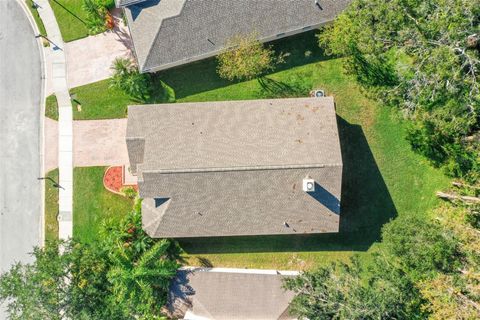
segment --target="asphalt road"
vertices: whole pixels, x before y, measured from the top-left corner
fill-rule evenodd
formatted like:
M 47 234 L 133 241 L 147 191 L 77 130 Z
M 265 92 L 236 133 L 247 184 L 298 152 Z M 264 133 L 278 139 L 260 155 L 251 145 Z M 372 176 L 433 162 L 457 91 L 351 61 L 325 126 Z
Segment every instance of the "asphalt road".
M 0 0 L 0 271 L 8 270 L 11 264 L 16 261 L 27 262 L 33 260 L 29 254 L 34 246 L 40 244 L 42 188 L 41 182 L 37 180 L 41 173 L 40 149 L 41 145 L 40 122 L 40 105 L 42 88 L 40 51 L 35 39 L 33 29 L 25 13 L 16 0 Z

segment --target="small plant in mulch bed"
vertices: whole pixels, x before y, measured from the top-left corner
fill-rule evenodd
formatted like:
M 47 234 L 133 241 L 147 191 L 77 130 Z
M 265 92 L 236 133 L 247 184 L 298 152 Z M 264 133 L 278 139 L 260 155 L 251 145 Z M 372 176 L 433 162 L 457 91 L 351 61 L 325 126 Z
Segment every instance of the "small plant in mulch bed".
M 137 192 L 134 187 L 130 186 L 126 186 L 128 187 L 122 187 L 120 191 L 127 197 L 131 199 L 135 199 L 137 196 Z

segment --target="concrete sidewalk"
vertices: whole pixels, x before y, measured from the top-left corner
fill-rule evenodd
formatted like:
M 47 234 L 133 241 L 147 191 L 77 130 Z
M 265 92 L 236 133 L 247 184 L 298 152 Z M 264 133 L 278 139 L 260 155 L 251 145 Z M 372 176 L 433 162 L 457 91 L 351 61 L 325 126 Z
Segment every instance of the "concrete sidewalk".
M 46 76 L 51 79 L 53 90 L 57 98 L 59 109 L 58 134 L 58 155 L 59 177 L 59 184 L 63 187 L 59 189 L 59 239 L 66 239 L 71 238 L 73 233 L 72 215 L 73 201 L 73 140 L 72 107 L 67 84 L 65 49 L 61 34 L 55 17 L 48 0 L 36 0 L 38 7 L 37 9 L 45 27 L 48 37 L 53 43 L 45 50 L 49 52 L 49 57 Z M 47 72 L 51 69 L 51 73 Z
M 65 44 L 66 50 L 68 85 L 71 88 L 91 83 L 106 79 L 111 76 L 111 66 L 116 57 L 133 57 L 131 49 L 133 45 L 127 28 L 123 23 L 120 9 L 114 9 L 113 13 L 116 25 L 114 29 L 103 33 L 74 41 Z

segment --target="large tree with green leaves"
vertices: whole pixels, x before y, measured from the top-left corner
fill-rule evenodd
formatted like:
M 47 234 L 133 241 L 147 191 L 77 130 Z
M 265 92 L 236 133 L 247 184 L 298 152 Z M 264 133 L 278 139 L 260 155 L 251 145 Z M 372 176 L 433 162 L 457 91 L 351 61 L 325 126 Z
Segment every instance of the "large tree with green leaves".
M 33 254 L 34 262 L 30 264 L 24 264 L 18 263 L 13 266 L 10 271 L 0 276 L 0 301 L 6 302 L 8 313 L 11 319 L 62 319 L 62 313 L 66 318 L 77 319 L 99 319 L 114 318 L 118 315 L 115 307 L 108 303 L 109 287 L 107 279 L 108 263 L 106 256 L 102 251 L 90 246 L 78 243 L 73 242 L 50 242 L 43 248 L 35 248 Z
M 113 303 L 122 307 L 123 314 L 134 316 L 140 319 L 158 319 L 163 318 L 159 307 L 165 306 L 170 280 L 174 277 L 179 266 L 178 261 L 180 250 L 177 244 L 169 240 L 163 239 L 158 241 L 149 237 L 142 228 L 141 214 L 135 211 L 119 223 L 106 223 L 103 232 L 103 236 L 111 265 L 107 275 L 113 294 Z
M 250 80 L 258 77 L 268 71 L 273 70 L 276 64 L 282 60 L 282 58 L 276 58 L 275 53 L 271 47 L 263 45 L 257 38 L 256 34 L 240 35 L 235 36 L 226 43 L 224 51 L 217 56 L 218 66 L 217 71 L 220 77 L 231 81 L 236 80 Z
M 406 116 L 412 120 L 408 137 L 413 147 L 431 159 L 435 164 L 443 166 L 451 175 L 464 176 L 472 180 L 478 177 L 480 157 L 480 135 L 479 131 L 480 91 L 480 0 L 355 0 L 338 18 L 335 23 L 325 28 L 319 37 L 320 43 L 329 53 L 346 56 L 347 70 L 372 92 L 376 92 L 388 104 L 401 108 Z
M 5 302 L 10 319 L 70 319 L 91 320 L 116 319 L 120 320 L 141 319 L 162 319 L 161 307 L 165 304 L 170 280 L 175 276 L 178 265 L 179 248 L 174 242 L 167 240 L 157 240 L 149 238 L 141 228 L 141 214 L 135 210 L 119 223 L 111 223 L 104 229 L 104 234 L 94 246 L 73 241 L 63 242 L 49 242 L 42 248 L 35 248 L 33 254 L 34 262 L 27 264 L 18 263 L 0 277 L 0 302 Z
M 291 305 L 292 312 L 298 316 L 312 319 L 426 319 L 429 315 L 429 303 L 419 288 L 421 282 L 429 283 L 439 275 L 452 273 L 460 266 L 461 256 L 458 249 L 458 243 L 452 232 L 445 230 L 440 224 L 418 218 L 402 217 L 390 223 L 383 230 L 383 243 L 370 260 L 353 259 L 348 263 L 333 264 L 306 273 L 286 281 L 286 287 L 298 293 Z

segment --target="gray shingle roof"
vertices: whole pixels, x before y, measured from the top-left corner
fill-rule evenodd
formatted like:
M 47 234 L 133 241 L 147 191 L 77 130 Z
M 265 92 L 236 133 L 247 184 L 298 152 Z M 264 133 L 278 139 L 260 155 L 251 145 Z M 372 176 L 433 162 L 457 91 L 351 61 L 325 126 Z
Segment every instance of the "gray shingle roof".
M 234 168 L 285 167 L 331 165 L 341 164 L 341 155 L 339 150 L 337 126 L 333 98 L 317 98 L 275 99 L 191 103 L 130 106 L 128 110 L 129 118 L 127 129 L 127 137 L 145 137 L 145 149 L 141 171 L 158 171 L 213 170 Z
M 148 0 L 115 0 L 116 7 L 120 8 L 121 7 L 126 7 L 126 6 L 147 1 Z
M 127 134 L 127 146 L 132 169 L 138 176 L 142 206 L 144 229 L 153 237 L 184 237 L 338 232 L 341 189 L 342 163 L 333 98 L 322 98 L 309 98 L 170 104 L 129 107 Z M 315 193 L 305 193 L 302 188 L 302 180 L 308 176 L 317 182 Z
M 266 271 L 256 274 L 254 270 L 224 269 L 215 271 L 219 269 L 195 269 L 191 270 L 180 270 L 172 283 L 170 290 L 168 307 L 170 315 L 174 318 L 180 318 L 191 319 L 195 317 L 203 317 L 207 319 L 224 320 L 245 319 L 282 320 L 295 319 L 287 313 L 289 305 L 294 296 L 293 292 L 283 290 L 282 285 L 282 279 L 289 276 Z
M 338 13 L 346 7 L 351 0 L 319 0 L 320 9 L 313 0 L 160 0 L 150 0 L 137 4 L 126 7 L 126 14 L 137 57 L 141 71 L 150 71 L 163 69 L 212 56 L 222 50 L 229 39 L 236 34 L 249 34 L 253 32 L 257 33 L 260 40 L 269 41 L 289 35 L 318 27 L 333 20 Z

